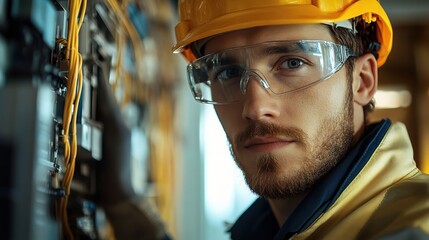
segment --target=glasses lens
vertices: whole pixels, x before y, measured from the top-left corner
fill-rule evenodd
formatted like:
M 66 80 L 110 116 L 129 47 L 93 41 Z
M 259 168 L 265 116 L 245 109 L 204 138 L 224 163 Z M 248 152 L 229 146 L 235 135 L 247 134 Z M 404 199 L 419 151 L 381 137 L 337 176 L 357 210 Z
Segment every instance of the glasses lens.
M 229 103 L 239 101 L 242 97 L 246 90 L 248 81 L 254 77 L 259 78 L 259 82 L 263 83 L 263 87 L 269 88 L 272 93 L 277 94 L 283 94 L 288 92 L 295 91 L 308 87 L 328 78 L 342 67 L 347 58 L 354 55 L 347 47 L 329 42 L 323 41 L 303 40 L 305 41 L 290 41 L 270 42 L 239 48 L 234 48 L 207 55 L 194 61 L 188 65 L 188 73 L 190 85 L 195 98 L 201 102 L 219 104 Z

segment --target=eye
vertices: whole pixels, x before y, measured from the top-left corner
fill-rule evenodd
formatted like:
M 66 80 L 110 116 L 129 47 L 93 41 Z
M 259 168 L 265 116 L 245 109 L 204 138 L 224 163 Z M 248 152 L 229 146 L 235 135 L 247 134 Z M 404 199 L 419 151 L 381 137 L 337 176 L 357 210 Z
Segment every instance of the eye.
M 231 80 L 235 79 L 240 78 L 244 71 L 244 69 L 238 66 L 227 66 L 229 67 L 225 67 L 217 72 L 215 76 L 216 76 L 216 79 L 221 80 Z
M 303 65 L 304 63 L 304 61 L 298 58 L 289 58 L 285 60 L 279 65 L 279 68 L 284 69 L 296 69 Z

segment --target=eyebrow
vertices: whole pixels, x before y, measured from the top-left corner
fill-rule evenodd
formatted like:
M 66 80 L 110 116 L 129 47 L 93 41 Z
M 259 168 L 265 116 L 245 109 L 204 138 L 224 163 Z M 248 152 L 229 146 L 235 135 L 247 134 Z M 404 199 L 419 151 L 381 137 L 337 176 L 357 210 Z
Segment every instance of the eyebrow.
M 291 45 L 284 45 L 272 46 L 264 48 L 262 52 L 263 56 L 265 56 L 273 54 L 277 54 L 295 52 L 299 47 L 300 49 L 299 45 L 295 44 Z
M 239 64 L 243 61 L 234 57 L 230 56 L 222 57 L 217 56 L 212 58 L 207 62 L 207 66 L 212 67 L 214 66 L 213 62 L 216 62 L 216 65 L 232 65 Z

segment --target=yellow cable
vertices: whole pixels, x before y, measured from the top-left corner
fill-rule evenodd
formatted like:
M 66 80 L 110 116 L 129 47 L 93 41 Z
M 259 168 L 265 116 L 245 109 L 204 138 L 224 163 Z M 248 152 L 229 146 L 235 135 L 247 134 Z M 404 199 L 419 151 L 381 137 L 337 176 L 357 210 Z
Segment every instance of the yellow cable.
M 155 135 L 159 138 L 158 141 L 170 146 L 174 139 L 174 125 L 170 122 L 174 115 L 172 98 L 167 89 L 161 89 L 160 93 L 154 96 L 150 88 L 150 84 L 145 84 L 142 77 L 144 73 L 141 68 L 144 51 L 142 42 L 128 16 L 126 10 L 127 4 L 127 0 L 122 0 L 120 5 L 117 0 L 105 0 L 107 6 L 112 9 L 119 23 L 117 27 L 118 31 L 125 30 L 126 35 L 131 41 L 133 47 L 137 74 L 138 79 L 132 79 L 132 75 L 128 72 L 122 71 L 121 59 L 118 59 L 116 63 L 116 70 L 115 81 L 112 87 L 115 92 L 119 83 L 124 91 L 119 102 L 121 106 L 134 99 L 139 101 L 151 103 L 149 105 L 150 114 L 149 127 L 149 135 Z M 157 204 L 158 208 L 163 219 L 173 226 L 174 222 L 173 211 L 171 201 L 174 197 L 172 186 L 174 186 L 174 158 L 173 149 L 167 151 L 156 144 L 150 145 L 151 159 L 151 171 L 159 188 L 157 188 L 158 193 Z M 119 42 L 123 38 L 117 37 L 117 41 L 118 57 L 122 58 L 122 46 Z
M 125 45 L 125 36 L 122 30 L 123 29 L 118 29 L 118 30 L 116 33 L 116 47 L 118 51 L 117 54 L 116 69 L 114 81 L 112 85 L 113 92 L 116 92 L 117 91 L 120 80 L 122 73 L 123 50 L 123 49 Z
M 135 28 L 128 18 L 125 13 L 126 11 L 122 9 L 121 8 L 116 0 L 105 0 L 108 4 L 113 10 L 117 17 L 121 25 L 123 26 L 131 40 L 134 49 L 136 65 L 136 70 L 139 77 L 140 78 L 143 73 L 139 70 L 139 66 L 141 66 L 141 60 L 140 56 L 142 56 L 144 52 L 143 47 L 137 32 Z
M 64 164 L 65 170 L 61 185 L 65 190 L 66 196 L 60 200 L 59 213 L 59 217 L 62 221 L 63 231 L 64 237 L 70 239 L 74 239 L 68 222 L 67 209 L 68 197 L 70 193 L 70 188 L 75 169 L 75 162 L 77 154 L 77 148 L 76 125 L 79 103 L 83 84 L 82 61 L 82 56 L 78 53 L 79 41 L 79 31 L 83 23 L 86 10 L 87 0 L 79 1 L 69 0 L 69 10 L 70 14 L 69 19 L 68 33 L 67 40 L 62 39 L 56 40 L 66 46 L 66 58 L 69 63 L 69 72 L 67 84 L 67 90 L 65 99 L 63 119 L 63 132 L 64 154 Z

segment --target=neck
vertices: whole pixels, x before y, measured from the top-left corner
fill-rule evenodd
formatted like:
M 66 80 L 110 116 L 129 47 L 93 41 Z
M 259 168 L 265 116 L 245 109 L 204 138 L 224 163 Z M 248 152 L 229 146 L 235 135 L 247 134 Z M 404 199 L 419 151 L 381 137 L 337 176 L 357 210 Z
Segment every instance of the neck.
M 280 227 L 281 227 L 297 206 L 298 206 L 308 193 L 309 192 L 305 192 L 298 195 L 289 198 L 283 199 L 268 199 L 268 201 L 275 217 Z

